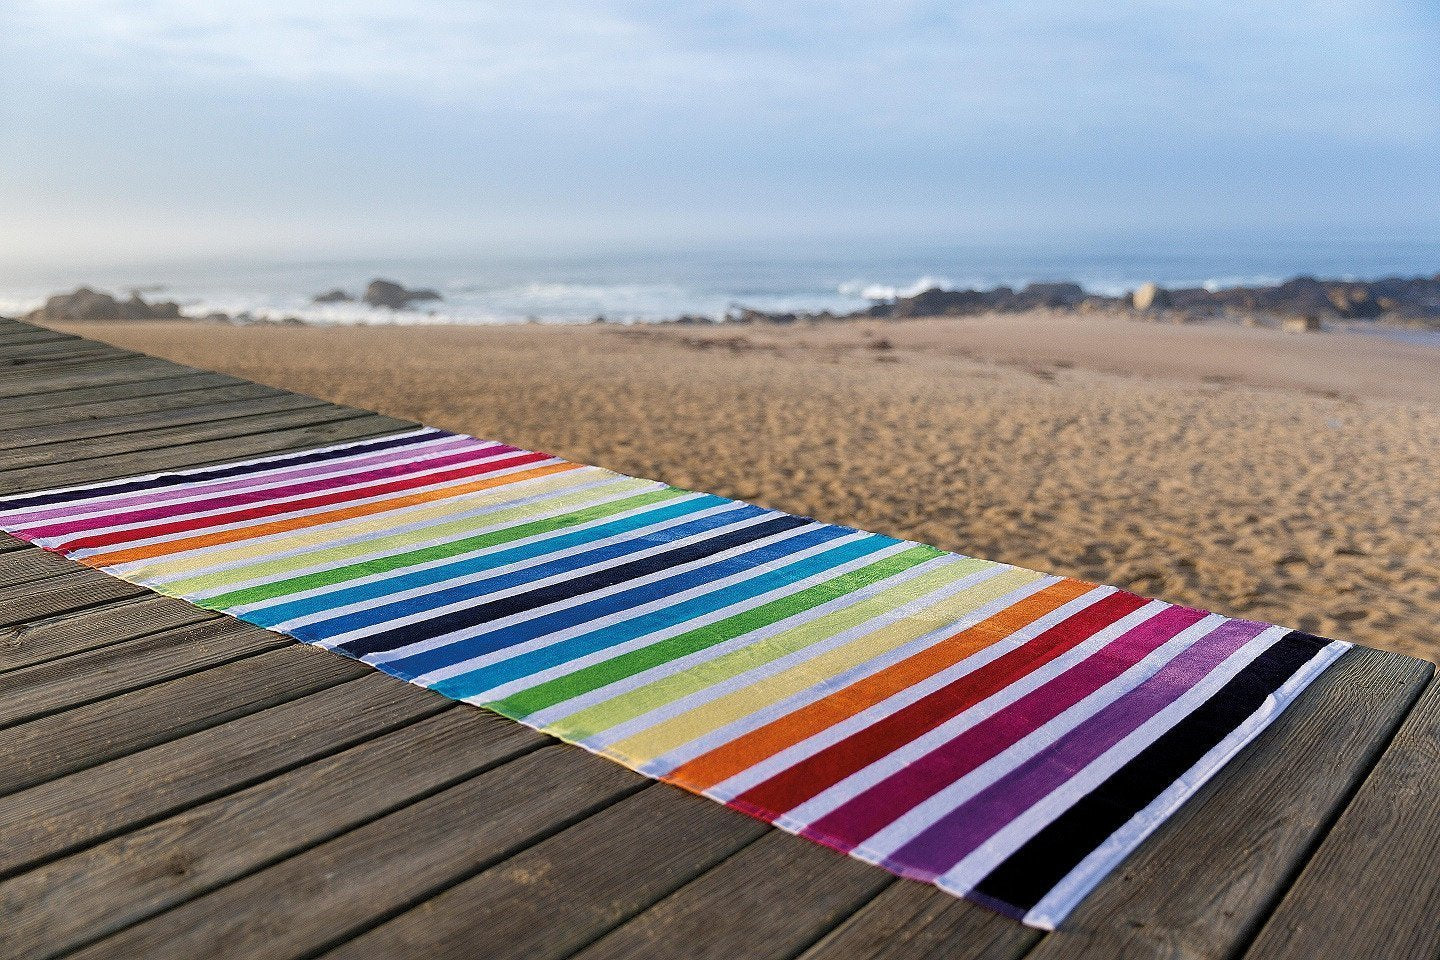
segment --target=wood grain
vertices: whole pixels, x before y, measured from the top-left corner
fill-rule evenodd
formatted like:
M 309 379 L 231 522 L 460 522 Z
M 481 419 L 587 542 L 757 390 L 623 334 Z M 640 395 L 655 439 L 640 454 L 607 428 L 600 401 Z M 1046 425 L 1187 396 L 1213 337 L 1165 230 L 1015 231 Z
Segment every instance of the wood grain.
M 1440 795 L 1440 682 L 1432 682 L 1358 793 L 1260 933 L 1246 957 L 1250 960 L 1307 960 L 1315 957 L 1404 960 L 1440 957 Z

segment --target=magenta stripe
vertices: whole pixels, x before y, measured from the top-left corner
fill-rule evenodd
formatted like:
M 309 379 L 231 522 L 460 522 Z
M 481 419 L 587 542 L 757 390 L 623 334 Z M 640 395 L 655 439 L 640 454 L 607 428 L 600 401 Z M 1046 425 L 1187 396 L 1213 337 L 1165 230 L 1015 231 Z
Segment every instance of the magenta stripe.
M 1027 810 L 1059 788 L 1074 781 L 1078 773 L 1187 692 L 1268 627 L 1253 621 L 1229 620 L 1177 656 L 1159 672 L 1106 707 L 986 789 L 955 808 L 888 858 L 885 865 L 893 869 L 903 868 L 908 875 L 941 876 Z
M 342 458 L 312 465 L 273 469 L 202 487 L 187 485 L 166 488 L 153 492 L 148 491 L 123 497 L 94 501 L 79 501 L 32 512 L 27 511 L 16 513 L 23 518 L 20 525 L 8 528 L 15 532 L 26 532 L 34 522 L 96 511 L 96 506 L 103 505 L 107 513 L 135 506 L 146 506 L 195 495 L 198 488 L 206 492 L 242 489 L 279 481 L 284 482 L 334 472 L 342 467 L 347 473 L 385 463 L 425 456 L 433 456 L 436 451 L 447 451 L 453 448 L 490 443 L 463 436 L 446 439 L 441 443 L 425 447 L 410 446 L 352 459 Z
M 283 486 L 241 492 L 198 500 L 152 507 L 126 513 L 58 523 L 26 530 L 26 534 L 33 538 L 83 533 L 89 530 L 126 524 L 165 520 L 170 518 L 261 503 L 277 502 L 291 497 L 353 485 L 395 478 L 443 467 L 474 462 L 509 453 L 517 452 L 517 448 L 500 443 L 423 459 L 413 459 L 360 472 L 350 472 Z M 363 491 L 356 490 L 356 498 L 364 497 Z
M 952 783 L 1004 751 L 1045 723 L 1109 683 L 1170 640 L 1208 615 L 1202 611 L 1173 605 L 1111 641 L 1084 660 L 970 728 L 960 732 L 924 756 L 862 792 L 805 828 L 805 834 L 832 844 L 838 842 L 853 847 Z

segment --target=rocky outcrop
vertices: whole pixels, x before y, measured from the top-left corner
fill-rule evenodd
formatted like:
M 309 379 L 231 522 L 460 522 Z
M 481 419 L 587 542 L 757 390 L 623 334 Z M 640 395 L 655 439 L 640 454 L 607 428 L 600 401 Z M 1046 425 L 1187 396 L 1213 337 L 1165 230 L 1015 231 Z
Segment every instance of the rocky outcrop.
M 81 287 L 71 293 L 54 295 L 44 305 L 28 314 L 25 319 L 36 323 L 89 321 L 180 319 L 182 315 L 178 304 L 172 301 L 148 302 L 136 291 L 126 300 L 120 300 L 109 294 L 86 287 Z
M 339 288 L 335 288 L 331 290 L 317 295 L 312 298 L 312 302 L 317 304 L 344 303 L 354 302 L 355 298 L 345 290 Z
M 376 278 L 369 283 L 363 297 L 364 302 L 373 306 L 397 310 L 408 309 L 414 302 L 437 301 L 443 299 L 438 292 L 428 289 L 408 289 L 395 282 Z
M 1091 313 L 1122 310 L 1151 314 L 1163 309 L 1174 323 L 1219 316 L 1264 318 L 1268 324 L 1279 324 L 1286 318 L 1309 316 L 1324 319 L 1360 319 L 1440 326 L 1440 276 L 1395 278 L 1358 282 L 1299 277 L 1271 286 L 1166 289 L 1154 283 L 1145 283 L 1127 296 L 1115 297 L 1089 293 L 1076 283 L 1035 283 L 1017 291 L 1005 285 L 988 290 L 931 288 L 909 296 L 874 303 L 869 307 L 847 315 L 776 313 L 737 307 L 727 313 L 730 322 L 790 324 L 862 319 L 904 319 L 1020 312 L 1039 309 Z

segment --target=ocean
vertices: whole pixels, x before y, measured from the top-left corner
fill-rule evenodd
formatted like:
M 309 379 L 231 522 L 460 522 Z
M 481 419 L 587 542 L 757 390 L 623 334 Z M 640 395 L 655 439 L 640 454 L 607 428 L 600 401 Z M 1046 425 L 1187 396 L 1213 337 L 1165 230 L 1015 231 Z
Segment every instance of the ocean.
M 658 253 L 638 251 L 554 255 L 451 256 L 413 259 L 141 262 L 119 265 L 0 265 L 0 315 L 19 315 L 39 305 L 46 296 L 84 284 L 121 295 L 137 289 L 148 299 L 175 299 L 189 315 L 217 312 L 271 320 L 292 316 L 317 324 L 392 323 L 584 323 L 600 317 L 619 322 L 650 322 L 689 313 L 718 317 L 734 306 L 777 311 L 854 311 L 874 301 L 933 287 L 962 288 L 1072 280 L 1097 293 L 1116 294 L 1151 280 L 1165 286 L 1225 286 L 1274 283 L 1299 274 L 1363 280 L 1388 275 L 1431 275 L 1440 270 L 1440 243 L 1359 244 L 1327 239 L 1313 242 L 1030 246 L 936 245 L 879 249 L 815 244 Z M 359 303 L 314 304 L 314 295 L 339 287 L 357 295 L 375 277 L 437 290 L 445 299 L 403 312 L 373 309 Z

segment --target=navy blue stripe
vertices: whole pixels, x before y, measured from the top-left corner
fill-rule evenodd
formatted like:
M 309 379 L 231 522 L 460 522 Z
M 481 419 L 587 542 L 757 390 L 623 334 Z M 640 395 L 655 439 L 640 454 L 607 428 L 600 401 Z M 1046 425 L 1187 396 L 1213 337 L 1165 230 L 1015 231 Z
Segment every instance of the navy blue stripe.
M 667 570 L 672 567 L 701 560 L 746 544 L 789 531 L 814 521 L 782 515 L 767 521 L 723 534 L 571 580 L 512 597 L 496 600 L 417 623 L 403 625 L 369 636 L 355 639 L 337 647 L 343 652 L 355 656 L 395 649 L 426 639 L 477 626 L 557 602 L 573 598 Z M 584 622 L 574 613 L 579 607 L 556 612 L 575 618 L 572 622 Z M 540 617 L 525 622 L 533 626 L 549 618 Z M 662 580 L 643 589 L 669 582 Z
M 535 582 L 556 574 L 572 571 L 753 518 L 765 512 L 763 508 L 738 504 L 735 508 L 605 546 L 548 561 L 516 571 L 445 587 L 441 585 L 432 591 L 310 623 L 318 635 L 331 637 L 468 600 L 476 600 L 504 590 Z
M 1180 778 L 1264 704 L 1265 700 L 1318 654 L 1330 641 L 1293 630 L 1276 642 L 1191 713 L 1033 837 L 980 881 L 975 890 L 986 900 L 1027 912 L 1093 851 Z

